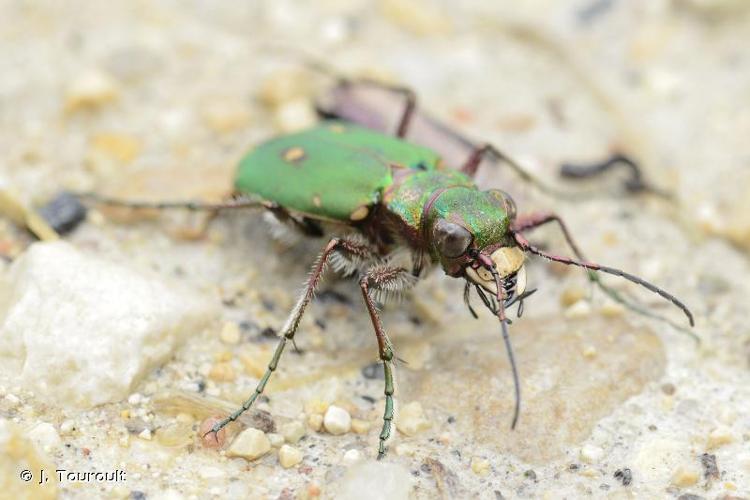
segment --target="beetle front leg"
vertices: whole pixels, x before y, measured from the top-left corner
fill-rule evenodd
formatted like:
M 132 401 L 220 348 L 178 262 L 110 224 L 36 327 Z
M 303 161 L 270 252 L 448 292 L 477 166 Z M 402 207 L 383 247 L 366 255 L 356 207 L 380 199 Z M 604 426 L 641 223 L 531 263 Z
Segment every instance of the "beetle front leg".
M 307 306 L 310 302 L 332 256 L 338 253 L 344 254 L 354 260 L 362 260 L 373 257 L 373 250 L 363 241 L 352 238 L 332 238 L 321 253 L 313 267 L 305 288 L 280 333 L 280 340 L 264 374 L 258 383 L 252 395 L 233 413 L 213 426 L 211 430 L 205 434 L 216 433 L 230 423 L 236 420 L 253 405 L 257 398 L 262 394 L 269 379 L 276 369 L 287 342 L 293 340 Z
M 643 279 L 617 269 L 604 266 L 588 261 L 574 240 L 564 221 L 557 214 L 550 212 L 542 212 L 518 216 L 511 226 L 511 230 L 517 242 L 524 249 L 553 261 L 585 268 L 591 281 L 595 283 L 603 292 L 615 301 L 635 312 L 644 316 L 659 320 L 669 324 L 675 328 L 688 334 L 696 340 L 699 340 L 692 332 L 676 324 L 667 318 L 652 312 L 642 306 L 627 299 L 614 289 L 604 284 L 597 273 L 598 271 L 619 276 L 646 288 L 671 302 L 684 312 L 692 326 L 694 321 L 692 314 L 684 304 L 674 296 Z M 526 231 L 532 230 L 551 222 L 556 222 L 571 250 L 578 261 L 561 256 L 544 252 L 530 244 L 522 234 Z
M 386 443 L 391 436 L 394 417 L 394 372 L 393 361 L 395 357 L 392 344 L 383 327 L 373 298 L 370 290 L 391 290 L 411 281 L 411 276 L 407 269 L 387 266 L 377 266 L 367 271 L 360 279 L 360 285 L 363 297 L 371 320 L 378 343 L 379 357 L 383 364 L 385 383 L 385 406 L 382 429 L 379 437 L 378 460 L 384 457 L 386 450 Z

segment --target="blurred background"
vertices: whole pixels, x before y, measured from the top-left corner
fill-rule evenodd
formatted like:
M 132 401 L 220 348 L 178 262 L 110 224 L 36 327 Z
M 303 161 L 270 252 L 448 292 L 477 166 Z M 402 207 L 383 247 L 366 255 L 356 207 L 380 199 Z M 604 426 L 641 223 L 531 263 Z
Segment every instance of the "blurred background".
M 452 332 L 476 333 L 458 304 L 460 286 L 434 274 L 415 294 L 437 293 L 411 309 L 431 318 L 414 321 L 390 311 L 407 344 L 428 332 L 444 340 L 406 375 L 403 390 L 441 423 L 454 403 L 468 411 L 452 442 L 439 439 L 450 431 L 434 423 L 428 446 L 417 438 L 394 459 L 417 482 L 410 495 L 507 497 L 581 495 L 612 497 L 680 495 L 690 492 L 715 498 L 750 493 L 749 414 L 750 329 L 746 326 L 750 235 L 750 4 L 744 0 L 534 0 L 505 2 L 418 0 L 342 1 L 22 1 L 2 0 L 0 10 L 0 185 L 30 207 L 42 205 L 62 189 L 92 191 L 139 199 L 219 199 L 230 190 L 236 163 L 253 145 L 276 134 L 299 130 L 316 122 L 315 103 L 329 92 L 335 79 L 311 67 L 311 60 L 346 76 L 371 78 L 414 88 L 421 108 L 477 142 L 493 142 L 548 184 L 574 190 L 580 187 L 557 176 L 563 162 L 592 163 L 619 151 L 636 160 L 651 183 L 674 197 L 610 195 L 572 204 L 539 194 L 502 168 L 484 167 L 478 179 L 483 186 L 504 188 L 518 198 L 521 211 L 549 209 L 560 211 L 592 258 L 632 271 L 670 289 L 695 308 L 701 345 L 660 322 L 600 318 L 597 299 L 588 299 L 585 276 L 539 265 L 531 277 L 542 288 L 526 315 L 546 320 L 517 322 L 523 371 L 537 383 L 569 377 L 559 390 L 529 396 L 556 400 L 537 410 L 538 421 L 511 437 L 505 427 L 509 401 L 478 411 L 488 380 L 508 391 L 506 367 L 476 362 L 478 373 L 460 371 L 475 362 L 455 360 Z M 240 270 L 252 265 L 261 271 L 245 283 L 263 296 L 270 270 L 282 304 L 288 303 L 322 241 L 297 251 L 291 263 L 263 238 L 258 216 L 247 226 L 231 217 L 201 240 L 192 217 L 121 214 L 93 210 L 85 227 L 68 238 L 89 250 L 130 259 L 155 270 L 181 265 L 189 282 L 224 299 Z M 321 462 L 306 461 L 314 470 L 275 477 L 280 466 L 271 459 L 233 487 L 272 498 L 300 498 L 339 491 L 347 470 L 335 457 L 336 443 L 321 444 L 314 438 Z M 577 356 L 601 334 L 635 329 L 649 330 L 583 374 L 576 370 Z M 309 345 L 314 363 L 350 346 L 345 329 L 368 330 L 357 303 L 336 331 Z M 21 255 L 34 238 L 0 217 L 0 252 L 10 260 Z M 206 480 L 224 488 L 237 469 L 210 481 L 182 470 L 185 492 L 206 493 Z M 699 458 L 704 453 L 718 454 L 722 476 L 709 476 Z M 612 475 L 623 466 L 637 471 L 630 490 Z M 616 178 L 590 180 L 584 187 L 608 193 Z M 547 372 L 568 344 L 571 356 L 562 372 Z M 237 306 L 251 312 L 223 311 L 224 319 L 256 314 L 249 298 Z M 139 480 L 138 489 L 158 492 L 166 486 L 157 478 Z M 207 355 L 197 343 L 179 358 L 188 363 Z M 547 333 L 563 316 L 575 323 L 558 336 Z M 370 337 L 354 343 L 364 357 L 373 355 Z M 336 395 L 350 395 L 359 382 L 347 378 Z M 218 384 L 227 401 L 243 399 L 227 384 Z M 540 236 L 550 247 L 563 244 L 551 231 Z M 203 450 L 193 464 L 199 469 L 214 458 Z M 283 322 L 285 307 L 277 308 L 268 324 Z M 372 444 L 364 439 L 353 444 L 366 455 Z M 638 295 L 661 312 L 670 313 L 649 296 Z M 455 393 L 446 396 L 439 388 L 456 381 Z M 502 348 L 492 330 L 493 347 L 502 363 Z M 306 394 L 308 380 L 287 386 Z M 612 369 L 611 378 L 596 381 L 595 374 Z M 367 381 L 374 396 L 380 393 L 379 381 Z M 378 428 L 377 403 L 368 414 Z M 716 430 L 727 442 L 710 441 Z M 677 384 L 677 395 L 663 387 Z M 320 304 L 322 318 L 331 312 Z

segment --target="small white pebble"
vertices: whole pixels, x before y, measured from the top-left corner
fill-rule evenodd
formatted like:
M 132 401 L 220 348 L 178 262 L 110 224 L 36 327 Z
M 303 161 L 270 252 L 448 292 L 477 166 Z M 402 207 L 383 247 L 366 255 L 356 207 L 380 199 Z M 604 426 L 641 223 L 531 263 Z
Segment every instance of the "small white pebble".
M 370 429 L 372 424 L 368 421 L 354 418 L 356 419 L 352 419 L 352 431 L 358 434 L 363 434 L 367 433 Z
M 305 427 L 301 422 L 297 421 L 292 421 L 282 425 L 280 428 L 280 433 L 284 438 L 287 443 L 292 444 L 296 444 L 304 436 L 306 432 Z
M 734 437 L 732 432 L 729 428 L 725 426 L 721 426 L 711 431 L 708 437 L 707 444 L 708 449 L 710 450 L 718 448 L 726 444 L 730 444 L 734 441 Z
M 239 326 L 234 321 L 229 321 L 224 324 L 220 334 L 220 339 L 225 343 L 232 345 L 239 343 L 241 336 Z
M 323 416 L 319 414 L 311 414 L 308 418 L 308 427 L 312 430 L 318 432 L 323 428 Z
M 60 447 L 62 443 L 61 439 L 57 431 L 51 423 L 41 422 L 32 427 L 28 432 L 28 437 L 43 449 L 47 451 Z
M 267 436 L 272 447 L 277 448 L 283 445 L 285 440 L 283 436 L 281 434 L 273 433 L 268 433 Z
M 71 432 L 75 429 L 75 423 L 72 419 L 68 419 L 64 421 L 63 421 L 60 426 L 60 432 L 63 434 L 67 434 Z
M 589 359 L 593 359 L 597 356 L 597 351 L 596 347 L 590 345 L 584 347 L 582 353 L 584 358 Z
M 578 301 L 566 309 L 564 313 L 564 316 L 569 319 L 573 319 L 584 318 L 588 317 L 591 313 L 591 305 L 587 300 L 583 299 Z
M 343 460 L 344 464 L 349 465 L 353 465 L 361 460 L 361 452 L 355 449 L 350 449 L 345 452 L 343 456 Z
M 400 411 L 396 420 L 396 428 L 402 433 L 408 436 L 413 436 L 420 432 L 429 428 L 431 424 L 425 417 L 423 409 L 421 405 L 418 401 L 414 401 L 403 406 Z
M 110 75 L 99 70 L 90 70 L 79 75 L 72 81 L 66 92 L 66 111 L 73 112 L 81 109 L 90 108 L 95 108 L 112 101 L 117 98 L 118 90 L 117 82 Z
M 344 409 L 334 405 L 331 405 L 326 411 L 323 422 L 326 431 L 334 435 L 339 435 L 347 433 L 351 428 L 351 415 Z
M 593 464 L 597 462 L 604 454 L 604 450 L 597 446 L 589 444 L 585 444 L 581 449 L 579 455 L 581 460 L 585 463 L 589 464 Z
M 289 468 L 299 464 L 303 458 L 303 453 L 298 449 L 290 445 L 284 444 L 280 449 L 278 455 L 280 464 L 285 468 Z
M 452 436 L 450 433 L 446 432 L 441 434 L 438 437 L 438 442 L 444 446 L 449 445 L 452 441 Z
M 142 398 L 141 394 L 137 393 L 132 393 L 128 398 L 128 403 L 133 406 L 136 406 L 140 404 L 142 400 Z
M 138 435 L 139 437 L 140 438 L 146 440 L 151 440 L 152 438 L 152 434 L 150 429 L 146 428 Z
M 471 460 L 471 468 L 474 473 L 481 476 L 485 476 L 489 474 L 490 470 L 490 463 L 486 459 L 479 457 L 473 457 Z
M 600 309 L 600 314 L 606 317 L 613 317 L 622 316 L 626 309 L 621 304 L 610 301 L 602 305 Z
M 281 132 L 288 133 L 304 129 L 313 125 L 317 119 L 315 115 L 315 111 L 309 100 L 304 98 L 297 98 L 284 103 L 277 108 L 273 118 L 277 129 Z
M 671 484 L 681 488 L 689 487 L 695 485 L 698 481 L 700 477 L 700 472 L 696 465 L 691 464 L 687 465 L 679 466 L 674 472 L 671 479 Z
M 268 438 L 264 432 L 254 428 L 248 428 L 241 432 L 230 445 L 226 453 L 227 457 L 241 457 L 250 460 L 254 460 L 266 454 L 271 450 L 271 444 Z

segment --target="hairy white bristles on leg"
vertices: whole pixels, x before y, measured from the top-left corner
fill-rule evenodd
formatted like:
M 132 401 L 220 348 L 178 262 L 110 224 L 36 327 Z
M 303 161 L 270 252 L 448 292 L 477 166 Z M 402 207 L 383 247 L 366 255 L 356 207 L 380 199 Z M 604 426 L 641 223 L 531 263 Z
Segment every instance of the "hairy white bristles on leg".
M 268 232 L 273 240 L 287 247 L 295 246 L 301 239 L 301 235 L 300 231 L 290 226 L 290 224 L 286 223 L 278 218 L 275 214 L 269 211 L 267 211 L 262 214 L 262 219 L 268 228 Z
M 412 288 L 418 279 L 410 273 L 406 272 L 404 268 L 394 268 L 387 261 L 386 263 L 373 265 L 368 272 L 370 276 L 371 284 L 371 293 L 374 300 L 381 304 L 394 300 L 399 301 L 403 299 L 403 293 Z
M 358 253 L 348 252 L 343 249 L 339 249 L 330 255 L 330 263 L 335 271 L 345 276 L 350 276 L 362 271 L 366 266 L 375 260 L 372 254 L 365 256 Z M 360 234 L 354 233 L 346 237 L 348 241 L 355 245 L 363 247 L 369 247 L 369 242 Z
M 299 295 L 298 299 L 286 320 L 283 327 L 276 335 L 280 337 L 285 336 L 297 328 L 302 311 L 307 301 L 306 299 L 307 289 L 303 289 Z

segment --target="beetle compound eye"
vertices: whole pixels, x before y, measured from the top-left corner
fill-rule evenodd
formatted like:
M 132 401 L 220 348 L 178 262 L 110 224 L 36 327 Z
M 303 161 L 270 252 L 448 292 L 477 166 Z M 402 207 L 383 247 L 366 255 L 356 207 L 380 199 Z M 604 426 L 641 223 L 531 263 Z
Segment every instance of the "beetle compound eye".
M 513 198 L 506 192 L 502 191 L 504 204 L 505 204 L 506 213 L 510 219 L 515 219 L 517 213 L 517 209 L 516 204 Z
M 442 219 L 437 222 L 434 231 L 434 240 L 437 247 L 441 254 L 447 257 L 452 258 L 462 255 L 467 249 L 471 243 L 473 238 L 471 233 L 467 229 L 460 225 Z
M 516 204 L 512 197 L 506 192 L 501 190 L 492 190 L 498 198 L 502 200 L 503 207 L 509 219 L 515 219 L 517 213 L 517 209 Z

